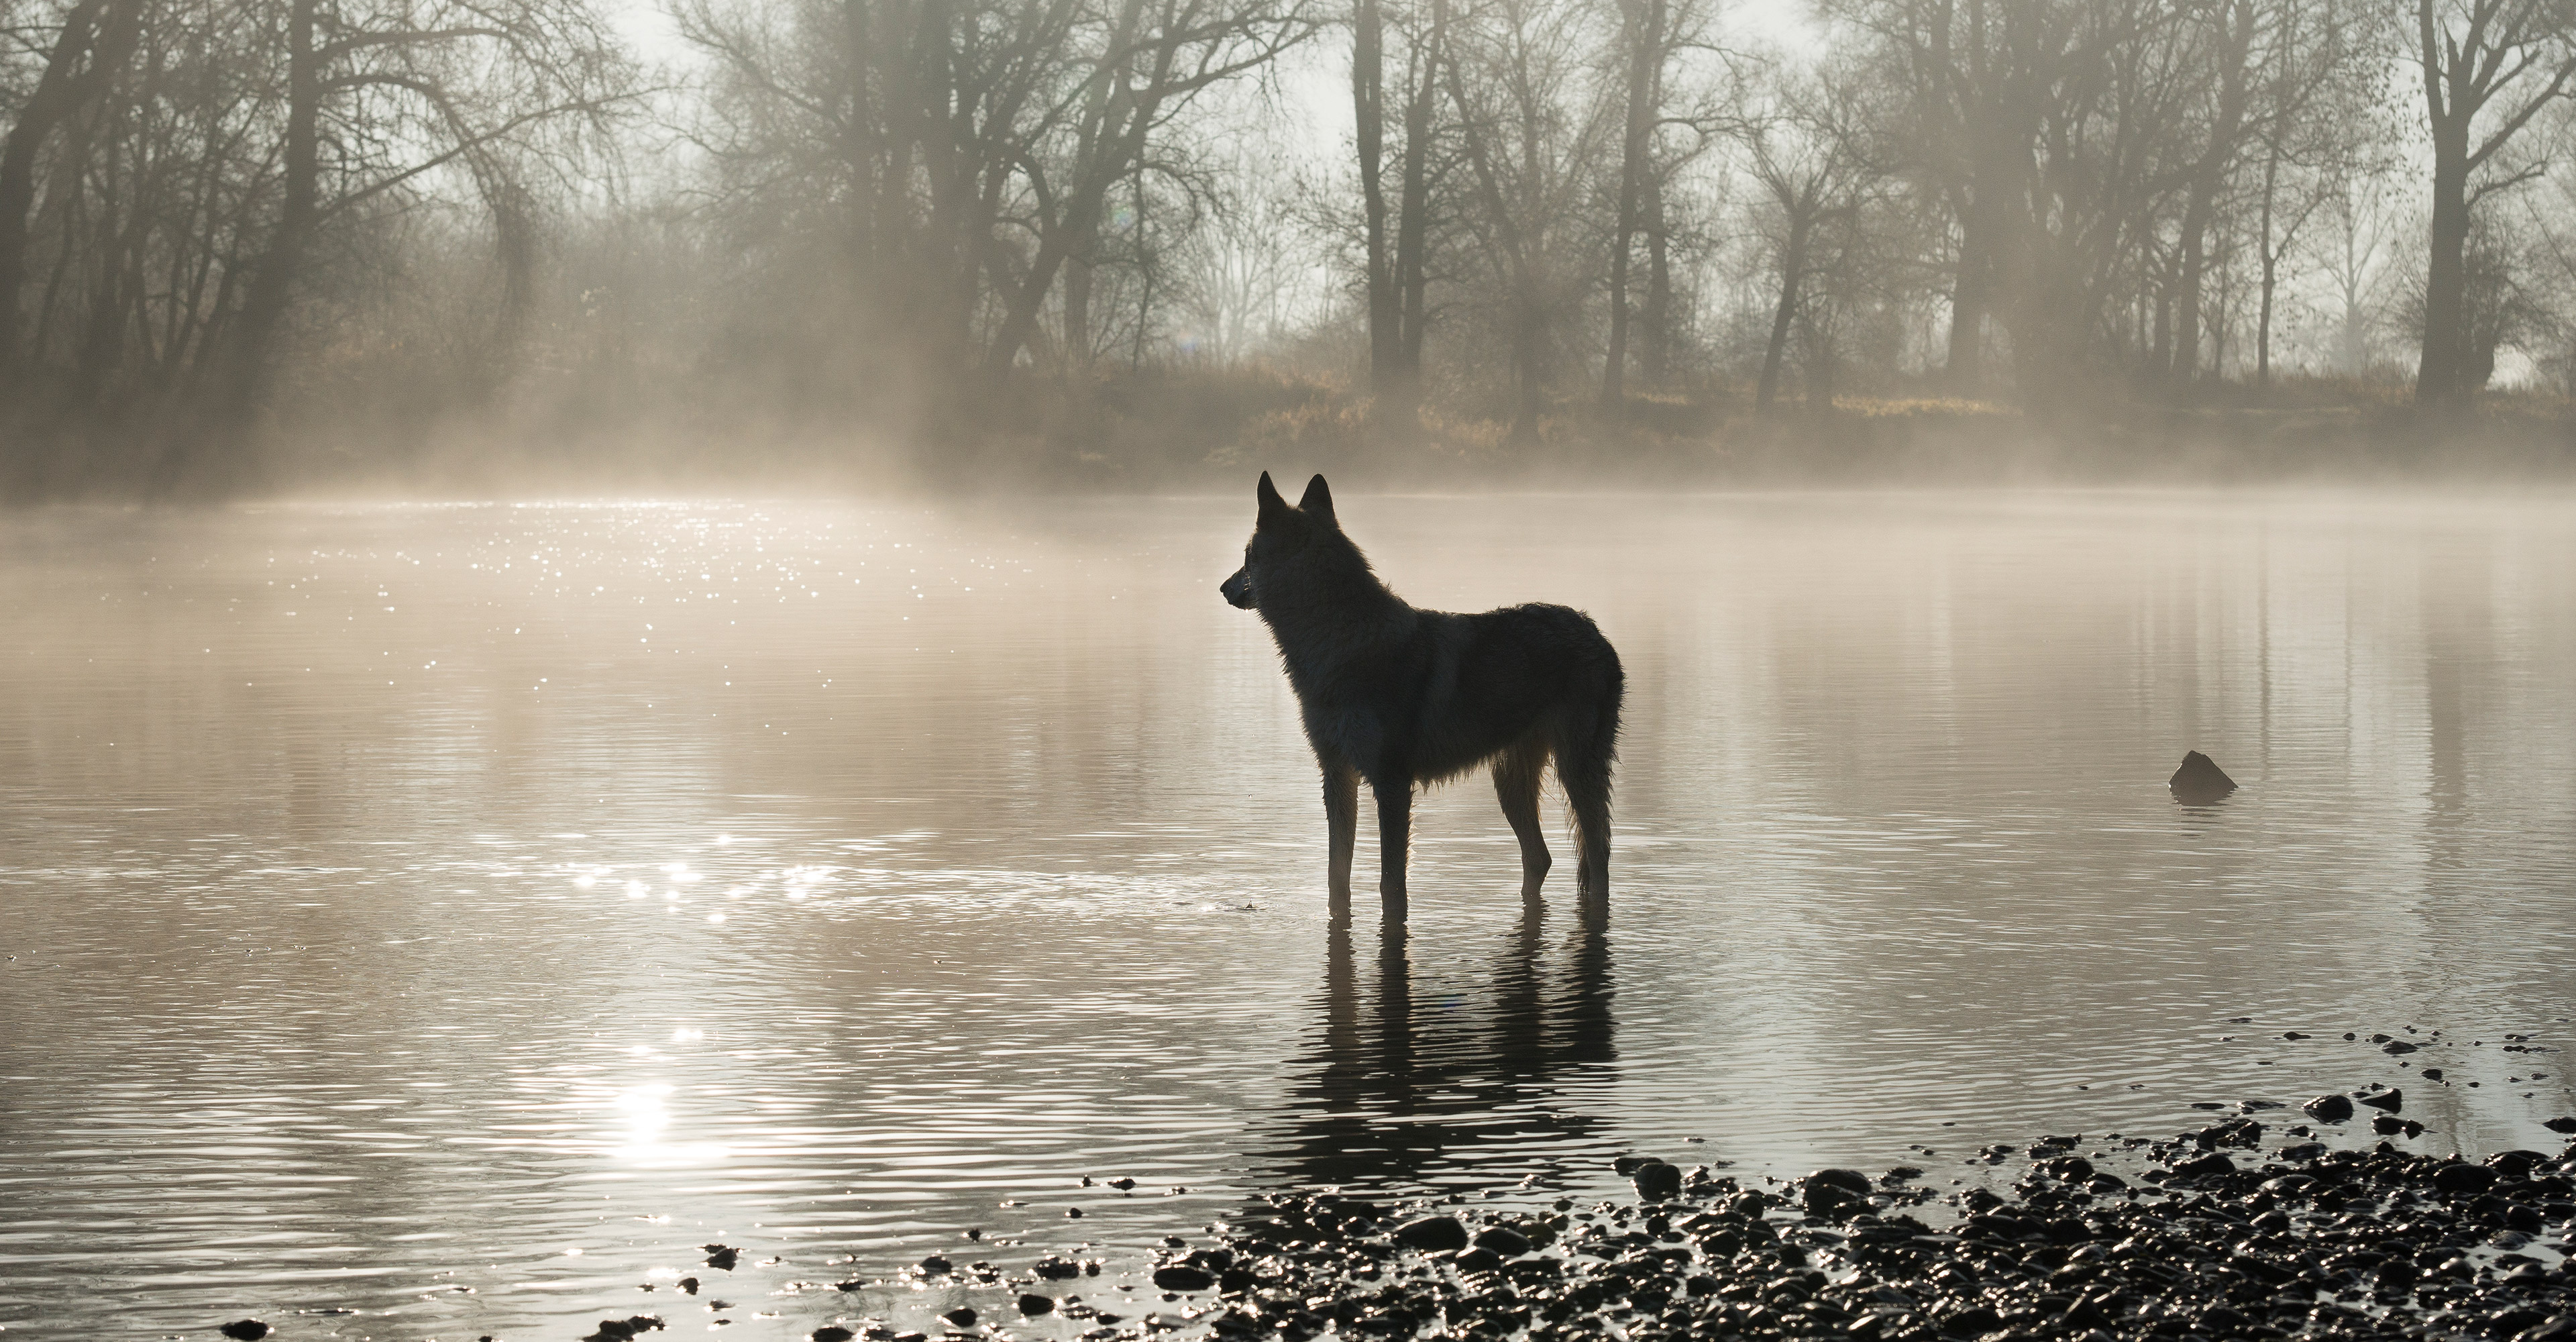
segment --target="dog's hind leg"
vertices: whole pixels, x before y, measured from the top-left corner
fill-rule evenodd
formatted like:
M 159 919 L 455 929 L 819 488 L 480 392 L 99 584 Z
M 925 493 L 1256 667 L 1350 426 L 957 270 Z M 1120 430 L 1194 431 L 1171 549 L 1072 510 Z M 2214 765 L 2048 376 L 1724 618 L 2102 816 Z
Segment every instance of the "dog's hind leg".
M 1402 918 L 1407 910 L 1406 871 L 1409 845 L 1411 790 L 1412 781 L 1408 773 L 1373 782 L 1372 787 L 1379 819 L 1381 854 L 1381 898 L 1385 917 Z
M 1329 834 L 1328 893 L 1338 903 L 1349 898 L 1356 832 L 1358 773 L 1335 759 L 1322 759 L 1324 804 L 1327 813 Z
M 1611 700 L 1611 714 L 1581 713 L 1568 727 L 1556 750 L 1556 767 L 1572 812 L 1578 849 L 1577 890 L 1582 895 L 1596 900 L 1607 896 L 1611 832 L 1610 827 L 1611 771 L 1615 757 L 1616 699 Z
M 1524 898 L 1535 898 L 1552 864 L 1540 819 L 1539 796 L 1541 781 L 1548 754 L 1546 739 L 1538 737 L 1515 744 L 1494 760 L 1493 775 L 1503 812 L 1518 840 L 1522 857 Z

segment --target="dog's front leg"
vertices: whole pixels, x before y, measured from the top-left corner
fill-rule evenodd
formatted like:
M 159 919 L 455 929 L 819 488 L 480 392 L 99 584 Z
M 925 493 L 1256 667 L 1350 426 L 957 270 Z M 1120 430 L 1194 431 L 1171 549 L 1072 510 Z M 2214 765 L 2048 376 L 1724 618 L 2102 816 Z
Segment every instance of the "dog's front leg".
M 1403 917 L 1406 906 L 1406 869 L 1409 844 L 1411 781 L 1408 775 L 1372 785 L 1380 827 L 1381 857 L 1381 896 L 1387 916 Z
M 1329 831 L 1328 892 L 1333 901 L 1346 901 L 1350 894 L 1356 833 L 1358 776 L 1356 771 L 1335 760 L 1322 759 L 1324 801 Z

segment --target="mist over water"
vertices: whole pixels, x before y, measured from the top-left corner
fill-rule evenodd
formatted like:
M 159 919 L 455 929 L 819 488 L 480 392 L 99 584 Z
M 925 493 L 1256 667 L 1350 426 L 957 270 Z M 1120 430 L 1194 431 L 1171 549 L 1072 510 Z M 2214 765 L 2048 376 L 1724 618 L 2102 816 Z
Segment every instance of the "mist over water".
M 1036 501 L 971 508 L 801 502 L 503 506 L 272 506 L 193 514 L 26 513 L 0 521 L 0 883 L 10 914 L 0 1009 L 0 1321 L 14 1338 L 191 1335 L 251 1311 L 312 1337 L 562 1336 L 600 1316 L 659 1311 L 680 1331 L 783 1340 L 838 1316 L 928 1317 L 940 1290 L 835 1292 L 934 1252 L 1022 1267 L 1043 1252 L 1134 1250 L 1296 1183 L 1540 1199 L 1605 1192 L 1620 1151 L 1759 1174 L 1915 1162 L 1946 1184 L 1978 1146 L 2054 1132 L 2171 1132 L 2202 1103 L 2401 1084 L 2433 1150 L 2540 1146 L 2575 1103 L 2557 1053 L 2504 1052 L 2507 1032 L 2563 1044 L 2576 988 L 2576 504 L 2560 496 L 1927 494 L 1635 498 L 1345 497 L 1340 517 L 1401 595 L 1439 609 L 1555 600 L 1592 613 L 1630 671 L 1608 922 L 1578 914 L 1565 842 L 1544 903 L 1521 901 L 1516 847 L 1480 777 L 1418 807 L 1410 927 L 1383 928 L 1372 895 L 1328 908 L 1319 788 L 1261 624 L 1217 597 L 1251 522 L 1249 499 Z M 2162 785 L 2187 748 L 2208 751 L 2244 788 L 2217 806 L 2180 806 Z M 710 1242 L 744 1247 L 732 1275 L 700 1266 Z M 2427 1044 L 2404 1060 L 2370 1046 L 2373 1031 Z

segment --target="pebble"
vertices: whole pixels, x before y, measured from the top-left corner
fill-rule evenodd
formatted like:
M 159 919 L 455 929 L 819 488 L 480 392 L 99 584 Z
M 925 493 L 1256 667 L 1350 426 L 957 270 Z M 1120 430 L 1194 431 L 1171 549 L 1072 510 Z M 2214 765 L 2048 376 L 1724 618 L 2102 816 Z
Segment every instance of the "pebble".
M 268 1335 L 272 1329 L 265 1322 L 253 1319 L 245 1319 L 223 1324 L 218 1330 L 224 1337 L 242 1342 L 257 1342 Z

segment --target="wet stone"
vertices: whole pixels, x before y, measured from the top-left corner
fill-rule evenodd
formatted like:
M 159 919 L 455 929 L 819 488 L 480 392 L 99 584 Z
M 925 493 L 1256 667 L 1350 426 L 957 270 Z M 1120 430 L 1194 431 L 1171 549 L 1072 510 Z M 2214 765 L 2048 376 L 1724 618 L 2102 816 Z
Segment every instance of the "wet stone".
M 1052 1313 L 1056 1308 L 1056 1302 L 1050 1297 L 1034 1293 L 1021 1293 L 1017 1299 L 1017 1307 L 1023 1316 L 1033 1317 Z
M 1639 1165 L 1630 1176 L 1641 1200 L 1652 1203 L 1667 1201 L 1681 1195 L 1683 1180 L 1681 1171 L 1671 1164 L 1657 1160 L 1650 1160 Z
M 1202 1269 L 1184 1264 L 1174 1264 L 1157 1268 L 1152 1275 L 1153 1285 L 1162 1290 L 1183 1293 L 1205 1291 L 1215 1284 L 1214 1276 Z
M 1398 1242 L 1408 1247 L 1428 1251 L 1454 1251 L 1469 1246 L 1470 1237 L 1464 1226 L 1454 1217 L 1434 1216 L 1423 1218 L 1400 1225 L 1394 1234 Z
M 2434 1174 L 2432 1185 L 2435 1191 L 2448 1196 L 2481 1193 L 2494 1186 L 2499 1177 L 2497 1170 L 2488 1167 L 2462 1164 L 2446 1164 Z
M 960 1307 L 945 1312 L 939 1316 L 953 1327 L 962 1329 L 973 1327 L 978 1317 L 977 1311 L 971 1307 Z
M 251 1319 L 246 1319 L 222 1324 L 218 1330 L 222 1336 L 242 1342 L 255 1342 L 267 1336 L 271 1330 L 269 1325 L 262 1321 Z
M 721 1244 L 708 1244 L 701 1247 L 706 1256 L 704 1262 L 708 1266 L 728 1271 L 732 1271 L 738 1262 L 739 1249 Z
M 2354 1114 L 2354 1107 L 2349 1097 L 2339 1094 L 2328 1094 L 2312 1099 L 2302 1106 L 2302 1110 L 2318 1121 L 2336 1123 L 2348 1120 Z

